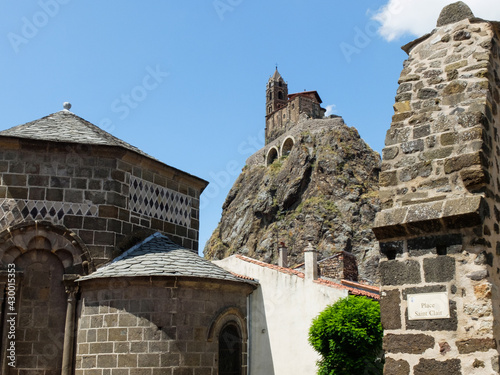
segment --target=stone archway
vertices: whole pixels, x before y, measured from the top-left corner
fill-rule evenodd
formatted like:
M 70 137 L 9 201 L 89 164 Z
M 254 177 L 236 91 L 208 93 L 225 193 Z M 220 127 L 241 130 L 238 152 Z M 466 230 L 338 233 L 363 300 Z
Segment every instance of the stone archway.
M 219 348 L 217 361 L 220 365 L 222 352 L 226 349 L 232 349 L 239 358 L 239 365 L 241 368 L 241 374 L 246 375 L 247 371 L 248 345 L 248 335 L 246 323 L 246 319 L 242 312 L 237 307 L 229 307 L 218 313 L 209 326 L 207 341 L 212 342 L 216 342 Z M 226 330 L 230 327 L 230 331 Z M 222 346 L 223 348 L 221 353 Z
M 1 356 L 1 366 L 2 374 L 34 374 L 44 373 L 71 374 L 73 352 L 75 300 L 76 286 L 72 281 L 80 274 L 86 274 L 92 268 L 90 255 L 85 245 L 74 233 L 61 226 L 55 226 L 50 223 L 36 221 L 19 224 L 0 233 L 0 267 L 5 270 L 15 270 L 15 278 L 7 272 L 0 274 L 0 298 L 7 301 L 14 295 L 15 302 L 11 304 L 3 303 L 4 308 L 0 313 L 0 318 L 3 323 L 10 317 L 15 316 L 14 329 L 5 324 L 2 329 Z M 7 355 L 11 340 L 9 336 L 13 332 L 15 336 L 15 348 L 14 361 Z M 8 364 L 15 362 L 15 368 Z
M 281 146 L 281 156 L 286 156 L 290 153 L 293 146 L 294 146 L 295 140 L 292 138 L 294 137 L 287 137 L 283 142 Z
M 279 155 L 279 150 L 276 148 L 278 147 L 273 146 L 268 150 L 266 158 L 266 166 L 268 166 L 272 164 L 278 157 Z

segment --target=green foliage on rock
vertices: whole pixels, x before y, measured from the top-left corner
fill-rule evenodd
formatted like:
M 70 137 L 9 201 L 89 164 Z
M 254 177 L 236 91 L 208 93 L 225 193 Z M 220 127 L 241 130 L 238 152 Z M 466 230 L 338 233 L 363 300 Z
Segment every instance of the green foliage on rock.
M 314 319 L 309 334 L 309 342 L 322 357 L 318 364 L 318 375 L 351 375 L 355 374 L 372 375 L 382 374 L 383 365 L 379 358 L 382 348 L 383 331 L 380 319 L 380 308 L 379 303 L 366 297 L 356 296 L 351 296 L 340 300 L 329 306 Z

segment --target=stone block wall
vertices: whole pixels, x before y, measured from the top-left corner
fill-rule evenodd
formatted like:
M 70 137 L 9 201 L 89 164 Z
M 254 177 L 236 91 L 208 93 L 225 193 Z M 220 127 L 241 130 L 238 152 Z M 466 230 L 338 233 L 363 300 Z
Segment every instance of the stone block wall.
M 205 185 L 201 180 L 149 158 L 117 147 L 93 146 L 11 139 L 2 137 L 0 141 L 0 231 L 24 221 L 43 220 L 72 229 L 88 247 L 96 266 L 111 259 L 121 251 L 127 249 L 139 240 L 156 231 L 164 233 L 183 247 L 197 251 L 198 247 L 199 213 L 199 196 Z
M 358 271 L 356 257 L 351 253 L 344 251 L 342 251 L 337 254 L 328 258 L 322 260 L 318 262 L 319 273 L 321 277 L 326 277 L 337 280 L 341 280 L 358 281 Z
M 287 132 L 297 124 L 301 118 L 301 114 L 305 114 L 306 117 L 315 118 L 323 118 L 325 111 L 321 108 L 320 103 L 308 97 L 300 96 L 296 96 L 288 102 L 286 106 L 278 110 L 266 117 L 266 145 Z
M 249 285 L 205 280 L 200 281 L 172 278 L 117 278 L 81 282 L 82 296 L 79 309 L 75 375 L 157 375 L 216 375 L 218 371 L 218 332 L 213 332 L 214 336 L 210 337 L 210 330 L 216 325 L 217 319 L 224 310 L 230 307 L 246 314 L 246 295 L 250 292 Z M 243 339 L 243 370 L 242 374 L 246 374 L 247 344 Z M 243 328 L 247 322 L 242 321 Z
M 385 374 L 491 374 L 500 372 L 498 362 L 499 278 L 500 232 L 498 223 L 500 219 L 499 169 L 500 145 L 498 141 L 500 68 L 499 29 L 497 23 L 471 18 L 438 27 L 432 33 L 404 47 L 410 53 L 400 77 L 391 127 L 387 133 L 380 179 L 380 195 L 383 210 L 377 215 L 374 229 L 383 257 L 380 266 L 382 289 L 381 305 L 386 361 Z M 446 292 L 449 299 L 450 319 L 408 320 L 407 294 Z

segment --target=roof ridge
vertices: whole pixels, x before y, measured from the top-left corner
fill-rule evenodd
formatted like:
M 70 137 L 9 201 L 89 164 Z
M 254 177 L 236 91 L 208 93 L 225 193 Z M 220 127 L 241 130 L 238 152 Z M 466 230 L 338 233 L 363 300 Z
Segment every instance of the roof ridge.
M 164 235 L 159 232 L 156 232 L 151 235 L 147 237 L 147 238 L 136 244 L 129 249 L 124 252 L 117 257 L 112 260 L 109 264 L 111 264 L 123 259 L 134 251 L 141 246 L 147 243 L 153 239 L 157 237 L 162 237 L 170 241 L 168 237 Z
M 57 121 L 57 117 L 61 118 L 70 117 L 77 121 L 95 137 L 100 140 L 97 144 L 119 147 L 120 146 L 155 160 L 155 158 L 136 147 L 124 141 L 85 119 L 68 110 L 64 109 L 63 110 L 55 112 L 38 119 L 14 126 L 4 130 L 0 131 L 0 136 L 19 138 L 25 138 L 37 140 L 48 140 L 54 142 L 64 142 L 88 144 L 94 144 L 95 140 L 88 139 L 82 141 L 66 139 L 47 138 L 33 137 L 33 134 L 29 134 L 29 129 L 37 125 L 37 123 L 43 123 L 47 121 L 53 120 Z M 65 125 L 69 128 L 67 123 L 58 124 L 60 128 Z
M 248 262 L 251 263 L 264 267 L 276 270 L 276 271 L 284 273 L 291 275 L 294 275 L 302 278 L 306 277 L 304 273 L 287 267 L 283 267 L 271 264 L 238 254 L 236 254 L 236 257 Z

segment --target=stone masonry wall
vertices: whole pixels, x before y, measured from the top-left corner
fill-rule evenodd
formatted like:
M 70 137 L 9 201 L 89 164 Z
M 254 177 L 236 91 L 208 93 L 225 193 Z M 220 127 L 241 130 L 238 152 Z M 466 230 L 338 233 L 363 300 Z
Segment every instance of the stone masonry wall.
M 498 322 L 500 318 L 498 288 L 500 281 L 498 276 L 500 248 L 500 189 L 499 170 L 500 144 L 498 140 L 500 68 L 498 24 L 475 19 L 464 20 L 438 27 L 434 32 L 406 46 L 409 57 L 400 76 L 392 124 L 387 134 L 380 177 L 380 193 L 383 209 L 377 216 L 374 231 L 381 244 L 382 322 L 385 330 L 384 345 L 386 352 L 385 374 L 490 374 L 499 372 L 498 357 Z M 448 292 L 450 319 L 408 320 L 407 294 Z
M 266 145 L 292 129 L 299 121 L 301 117 L 300 114 L 306 114 L 305 118 L 309 117 L 314 118 L 322 118 L 324 113 L 321 108 L 319 103 L 307 97 L 297 96 L 288 102 L 286 106 L 276 111 L 266 118 Z
M 113 258 L 119 252 L 127 249 L 140 239 L 156 231 L 163 232 L 183 247 L 197 251 L 198 247 L 199 213 L 199 196 L 203 187 L 193 182 L 181 172 L 150 159 L 115 147 L 62 144 L 2 138 L 0 142 L 0 232 L 23 221 L 42 220 L 67 227 L 75 232 L 88 247 L 96 266 Z
M 217 338 L 209 341 L 209 329 L 222 311 L 229 307 L 236 308 L 246 314 L 246 296 L 249 292 L 241 292 L 247 285 L 230 285 L 226 282 L 192 281 L 184 281 L 171 278 L 140 279 L 135 278 L 97 280 L 82 283 L 82 296 L 79 311 L 75 375 L 132 375 L 136 374 L 147 375 L 217 375 L 218 345 Z M 243 346 L 243 373 L 246 374 L 247 349 L 245 340 Z

